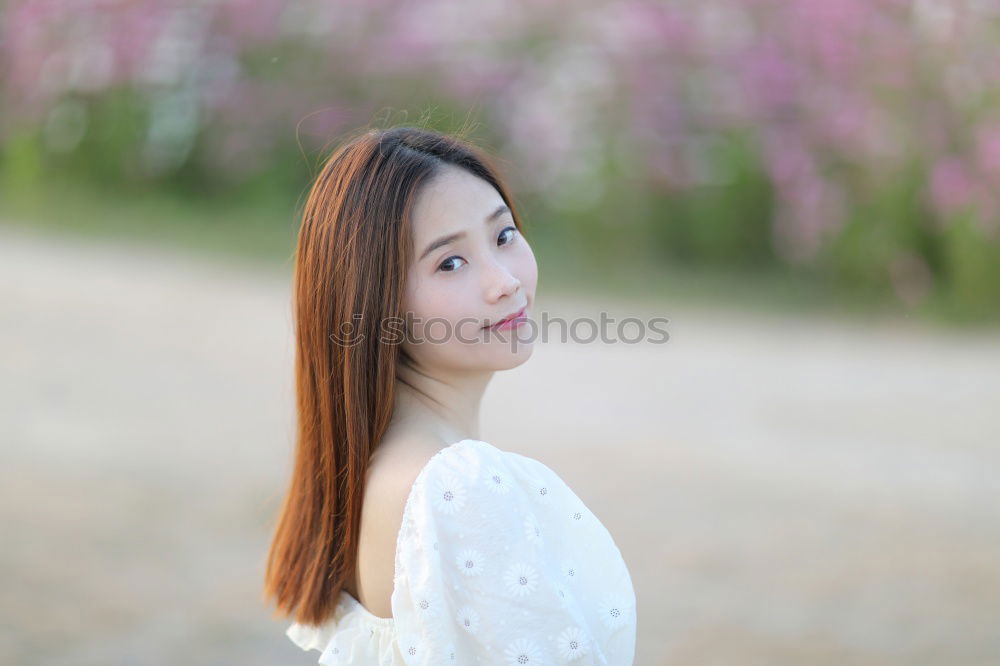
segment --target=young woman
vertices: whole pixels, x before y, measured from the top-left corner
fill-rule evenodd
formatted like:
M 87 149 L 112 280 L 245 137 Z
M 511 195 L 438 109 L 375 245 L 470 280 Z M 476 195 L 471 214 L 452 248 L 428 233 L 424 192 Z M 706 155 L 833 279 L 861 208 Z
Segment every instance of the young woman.
M 265 591 L 283 617 L 295 616 L 287 634 L 300 648 L 320 650 L 319 663 L 364 666 L 511 664 L 632 665 L 635 641 L 635 597 L 629 572 L 613 539 L 598 519 L 551 469 L 535 459 L 500 449 L 479 438 L 479 402 L 494 372 L 514 368 L 529 359 L 537 332 L 531 322 L 538 268 L 510 196 L 490 158 L 466 139 L 416 128 L 365 131 L 346 142 L 327 160 L 308 197 L 298 240 L 294 274 L 298 432 L 292 476 L 267 560 Z

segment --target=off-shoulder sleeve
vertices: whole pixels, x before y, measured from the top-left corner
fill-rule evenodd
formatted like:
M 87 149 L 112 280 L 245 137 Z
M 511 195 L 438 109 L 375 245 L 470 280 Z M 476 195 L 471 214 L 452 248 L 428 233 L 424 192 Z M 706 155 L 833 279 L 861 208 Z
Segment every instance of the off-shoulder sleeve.
M 400 655 L 408 666 L 456 664 L 511 664 L 532 666 L 563 663 L 629 665 L 633 662 L 635 635 L 635 600 L 629 573 L 609 532 L 557 475 L 537 460 L 501 450 L 478 440 L 464 440 L 438 453 L 420 472 L 408 497 L 398 538 L 392 607 Z

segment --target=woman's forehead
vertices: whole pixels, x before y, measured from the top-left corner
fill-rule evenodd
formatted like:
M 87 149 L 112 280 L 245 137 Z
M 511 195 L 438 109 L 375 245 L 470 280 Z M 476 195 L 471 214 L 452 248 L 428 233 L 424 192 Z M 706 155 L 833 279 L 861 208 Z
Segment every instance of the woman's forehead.
M 415 232 L 418 238 L 457 230 L 461 227 L 483 220 L 499 205 L 504 203 L 498 192 L 486 181 L 462 169 L 448 168 L 432 180 L 423 190 L 417 200 L 414 210 Z

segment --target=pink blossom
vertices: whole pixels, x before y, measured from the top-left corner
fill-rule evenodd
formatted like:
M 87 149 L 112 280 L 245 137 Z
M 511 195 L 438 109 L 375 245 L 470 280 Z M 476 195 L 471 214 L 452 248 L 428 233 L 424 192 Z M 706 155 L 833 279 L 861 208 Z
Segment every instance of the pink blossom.
M 951 213 L 971 203 L 976 193 L 976 185 L 974 176 L 968 166 L 963 160 L 953 157 L 948 157 L 938 161 L 934 166 L 931 175 L 931 200 L 936 209 L 944 213 Z
M 975 150 L 979 168 L 983 174 L 993 178 L 995 185 L 1000 186 L 1000 123 L 980 128 L 977 133 Z

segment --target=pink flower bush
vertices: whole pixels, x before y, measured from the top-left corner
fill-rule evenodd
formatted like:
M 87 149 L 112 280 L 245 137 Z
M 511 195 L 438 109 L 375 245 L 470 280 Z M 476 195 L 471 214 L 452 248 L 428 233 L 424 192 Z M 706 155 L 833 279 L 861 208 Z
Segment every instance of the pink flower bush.
M 955 0 L 683 0 L 669 4 L 653 0 L 453 0 L 227 1 L 197 5 L 159 0 L 110 1 L 13 0 L 0 10 L 2 57 L 0 145 L 18 132 L 36 130 L 53 136 L 45 144 L 65 153 L 88 134 L 90 102 L 121 88 L 135 92 L 147 108 L 135 151 L 153 179 L 198 159 L 222 180 L 265 166 L 284 147 L 323 148 L 338 131 L 376 120 L 419 120 L 403 114 L 414 93 L 433 94 L 454 109 L 470 108 L 484 116 L 506 158 L 531 170 L 517 185 L 553 201 L 576 199 L 576 208 L 600 205 L 620 184 L 606 183 L 608 163 L 628 183 L 642 183 L 651 194 L 730 184 L 741 172 L 725 157 L 731 136 L 749 136 L 774 193 L 773 235 L 776 254 L 789 260 L 811 262 L 827 239 L 889 191 L 894 176 L 916 164 L 927 178 L 923 212 L 944 224 L 959 210 L 970 209 L 984 229 L 994 229 L 1000 205 L 1000 135 L 996 57 L 1000 34 L 1000 4 Z

